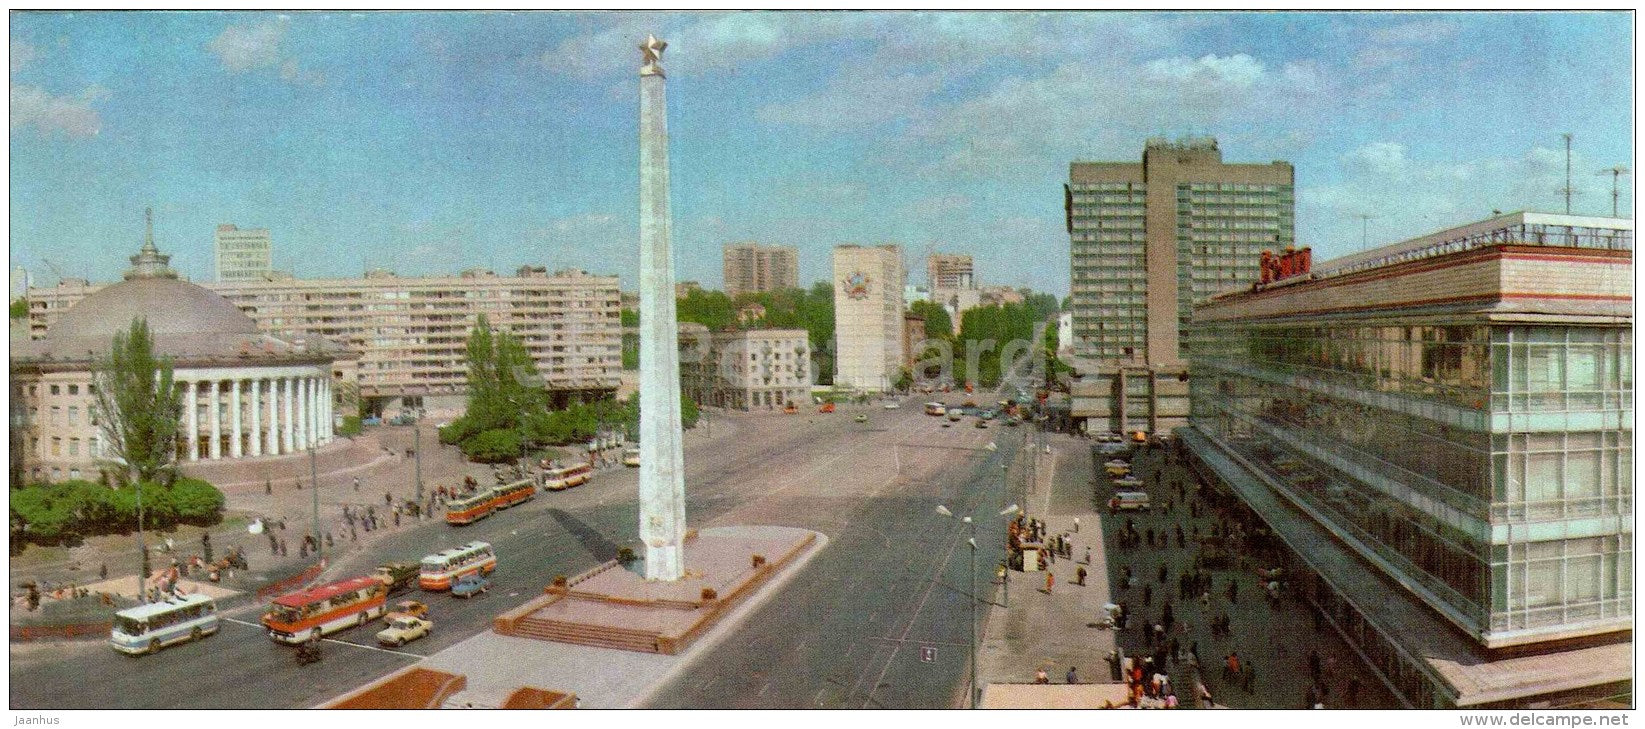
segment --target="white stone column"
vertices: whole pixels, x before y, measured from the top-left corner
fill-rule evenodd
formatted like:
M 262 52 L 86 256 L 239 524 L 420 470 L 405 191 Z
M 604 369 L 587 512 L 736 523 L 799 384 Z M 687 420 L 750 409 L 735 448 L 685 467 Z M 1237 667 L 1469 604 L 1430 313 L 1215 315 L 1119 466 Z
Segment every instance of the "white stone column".
M 297 408 L 297 442 L 299 451 L 306 450 L 311 443 L 312 427 L 312 394 L 310 389 L 311 379 L 306 377 L 296 378 L 297 394 L 296 404 Z
M 287 377 L 280 380 L 283 417 L 282 431 L 283 435 L 282 453 L 292 453 L 295 448 L 293 414 L 293 404 L 292 399 L 295 389 L 292 378 Z
M 331 381 L 329 377 L 323 377 L 320 381 L 322 395 L 321 400 L 321 426 L 320 431 L 323 445 L 332 441 L 334 433 L 333 396 L 331 386 Z
M 197 461 L 199 452 L 198 445 L 198 404 L 197 395 L 198 383 L 190 381 L 184 383 L 186 393 L 185 398 L 187 410 L 187 425 L 186 440 L 188 453 L 186 458 L 190 461 Z
M 220 382 L 214 377 L 210 382 L 208 405 L 209 409 L 208 416 L 208 451 L 210 460 L 218 460 L 221 456 L 221 443 L 222 437 L 219 389 Z
M 243 456 L 242 444 L 242 421 L 243 417 L 241 405 L 241 380 L 237 378 L 231 381 L 230 411 L 231 426 L 230 457 L 237 459 Z
M 267 425 L 265 454 L 270 455 L 279 455 L 282 451 L 280 445 L 280 421 L 279 412 L 280 402 L 278 390 L 278 380 L 271 378 L 265 378 L 265 388 L 267 396 Z
M 250 397 L 249 406 L 251 413 L 249 456 L 258 457 L 263 453 L 263 445 L 264 431 L 262 427 L 261 384 L 261 379 L 253 379 L 249 381 L 250 387 Z
M 640 73 L 639 116 L 640 344 L 640 400 L 643 404 L 640 415 L 639 533 L 645 548 L 645 575 L 648 580 L 676 581 L 683 576 L 683 538 L 686 531 L 677 322 L 671 242 L 670 191 L 667 146 L 667 111 L 664 74 L 659 57 L 666 44 L 650 36 L 641 47 L 643 63 Z

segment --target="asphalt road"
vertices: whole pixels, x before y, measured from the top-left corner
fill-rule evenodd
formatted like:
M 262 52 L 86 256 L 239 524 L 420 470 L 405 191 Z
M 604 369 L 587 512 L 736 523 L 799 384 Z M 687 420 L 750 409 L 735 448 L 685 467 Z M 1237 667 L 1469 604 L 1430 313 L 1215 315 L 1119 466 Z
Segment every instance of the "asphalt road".
M 857 635 L 856 647 L 817 666 L 819 673 L 791 672 L 760 706 L 949 706 L 960 693 L 965 648 L 939 645 L 936 662 L 921 664 L 913 640 L 964 643 L 967 555 L 960 525 L 933 513 L 936 500 L 993 514 L 1000 507 L 998 463 L 1010 450 L 1003 441 L 997 454 L 978 449 L 987 439 L 1008 429 L 945 428 L 917 411 L 917 399 L 898 411 L 850 407 L 832 415 L 716 417 L 714 427 L 735 431 L 687 450 L 688 520 L 694 527 L 721 524 L 779 524 L 817 528 L 835 540 L 785 593 L 750 620 L 746 638 L 766 635 L 765 650 L 829 652 L 844 642 L 829 636 Z M 96 640 L 11 645 L 10 708 L 286 708 L 311 706 L 489 628 L 492 617 L 528 600 L 559 574 L 575 574 L 613 556 L 637 524 L 636 469 L 608 471 L 584 487 L 540 497 L 468 527 L 452 528 L 436 521 L 383 536 L 329 569 L 328 578 L 365 574 L 380 561 L 413 559 L 474 538 L 492 542 L 500 558 L 490 593 L 469 601 L 413 590 L 390 599 L 419 598 L 430 605 L 435 634 L 396 651 L 379 650 L 372 639 L 381 622 L 333 634 L 319 663 L 298 667 L 289 648 L 271 642 L 256 623 L 260 605 L 229 613 L 220 633 L 193 644 L 169 648 L 154 656 L 124 657 Z M 836 499 L 832 483 L 853 484 L 857 461 L 895 464 L 894 476 L 857 499 Z M 737 705 L 711 684 L 695 695 L 668 690 L 658 696 L 702 707 Z M 981 574 L 1000 559 L 998 529 L 977 558 Z M 772 627 L 794 620 L 778 605 L 811 617 L 802 630 Z M 723 663 L 722 651 L 713 651 L 683 681 Z M 763 652 L 751 665 L 778 665 L 778 653 Z M 837 693 L 814 696 L 829 680 L 846 684 Z M 851 421 L 857 411 L 870 413 L 867 425 Z

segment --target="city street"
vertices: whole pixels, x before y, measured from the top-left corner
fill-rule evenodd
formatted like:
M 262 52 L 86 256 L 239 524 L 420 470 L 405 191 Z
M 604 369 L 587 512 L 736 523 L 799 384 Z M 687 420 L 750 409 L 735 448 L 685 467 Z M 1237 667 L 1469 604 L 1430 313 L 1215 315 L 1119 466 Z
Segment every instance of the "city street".
M 815 528 L 835 540 L 777 600 L 755 613 L 739 634 L 655 695 L 660 706 L 730 706 L 872 705 L 937 707 L 953 705 L 965 662 L 964 648 L 966 563 L 963 532 L 932 510 L 940 500 L 960 514 L 1000 508 L 999 463 L 1010 451 L 1004 442 L 997 453 L 981 448 L 995 436 L 1014 436 L 1013 428 L 945 427 L 909 402 L 901 410 L 883 411 L 878 405 L 845 407 L 833 414 L 715 416 L 715 437 L 694 439 L 687 447 L 688 517 L 692 525 L 773 524 Z M 544 493 L 535 500 L 460 530 L 435 521 L 375 535 L 327 571 L 330 578 L 365 573 L 382 560 L 415 558 L 474 538 L 492 542 L 500 558 L 491 593 L 470 602 L 416 590 L 404 595 L 430 604 L 435 633 L 395 653 L 372 645 L 373 628 L 342 631 L 325 645 L 325 661 L 298 668 L 289 648 L 270 642 L 256 624 L 261 605 L 230 611 L 219 635 L 137 659 L 118 654 L 99 641 L 13 643 L 11 703 L 15 708 L 309 707 L 485 629 L 495 615 L 526 601 L 558 574 L 574 574 L 613 556 L 634 533 L 637 470 L 618 468 L 570 492 Z M 807 651 L 828 655 L 831 660 L 804 671 L 771 672 L 764 696 L 744 695 L 740 683 L 729 679 L 732 666 L 752 664 L 731 654 L 752 647 L 765 657 Z M 978 572 L 990 573 L 1001 546 L 984 542 Z M 922 664 L 915 642 L 941 642 L 934 663 Z M 855 648 L 839 651 L 843 634 L 860 636 Z M 818 694 L 815 674 L 826 676 L 831 687 Z M 853 423 L 855 412 L 868 413 L 869 423 Z

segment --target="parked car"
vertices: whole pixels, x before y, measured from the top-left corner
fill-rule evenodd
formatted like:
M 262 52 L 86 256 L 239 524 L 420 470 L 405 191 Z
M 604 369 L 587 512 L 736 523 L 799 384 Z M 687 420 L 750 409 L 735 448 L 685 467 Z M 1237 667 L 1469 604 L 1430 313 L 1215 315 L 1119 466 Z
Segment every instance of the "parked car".
M 900 403 L 896 401 L 887 401 L 883 406 L 884 409 L 889 410 L 893 410 L 900 409 Z
M 963 410 L 959 408 L 949 408 L 947 411 L 947 416 L 950 422 L 959 422 L 964 416 Z
M 460 578 L 451 588 L 451 593 L 454 597 L 467 598 L 489 591 L 490 581 L 476 573 L 471 573 Z
M 1134 491 L 1122 491 L 1116 493 L 1109 501 L 1109 509 L 1111 514 L 1121 511 L 1132 510 L 1149 511 L 1151 506 L 1149 496 L 1146 492 Z
M 974 422 L 974 427 L 978 429 L 985 429 L 988 427 L 986 419 L 979 419 Z
M 835 412 L 836 408 L 835 404 L 832 402 L 827 402 L 820 405 L 818 412 L 821 413 L 831 413 Z
M 640 450 L 637 448 L 629 448 L 624 451 L 623 460 L 623 465 L 631 467 L 638 467 L 640 464 Z
M 391 622 L 397 617 L 410 617 L 422 619 L 427 619 L 428 609 L 425 603 L 415 600 L 402 600 L 394 605 L 385 617 Z
M 432 628 L 432 623 L 425 619 L 408 615 L 399 615 L 392 618 L 386 628 L 376 634 L 378 642 L 385 645 L 402 646 L 409 642 L 430 635 Z

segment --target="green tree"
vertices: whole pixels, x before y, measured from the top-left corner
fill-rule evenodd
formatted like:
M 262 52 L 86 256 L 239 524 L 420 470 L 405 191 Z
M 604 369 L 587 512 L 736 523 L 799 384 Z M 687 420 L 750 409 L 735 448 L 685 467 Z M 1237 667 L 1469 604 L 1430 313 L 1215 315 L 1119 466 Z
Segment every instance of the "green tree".
M 910 312 L 924 318 L 925 322 L 926 339 L 940 339 L 952 341 L 954 337 L 952 320 L 946 309 L 941 304 L 926 300 L 917 300 L 910 305 Z
M 155 356 L 153 342 L 146 320 L 135 319 L 127 332 L 116 332 L 108 356 L 98 358 L 93 364 L 93 377 L 96 384 L 96 406 L 101 417 L 101 431 L 109 452 L 125 465 L 120 475 L 125 482 L 155 482 L 169 476 L 176 452 L 181 412 L 180 397 L 173 380 L 173 364 L 169 358 Z
M 495 429 L 482 432 L 463 442 L 461 448 L 465 455 L 472 461 L 483 463 L 500 463 L 512 461 L 522 453 L 522 441 L 519 433 L 512 429 Z
M 11 302 L 9 306 L 9 318 L 14 321 L 19 320 L 25 320 L 28 316 L 28 301 L 22 297 Z

